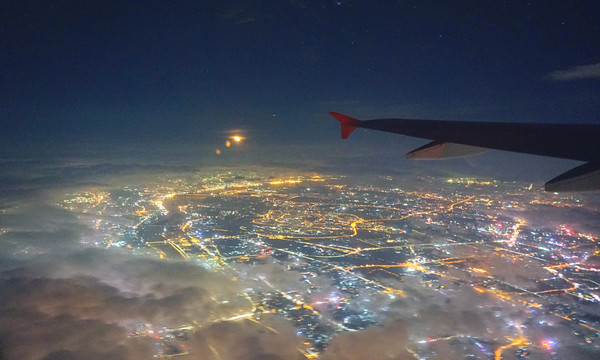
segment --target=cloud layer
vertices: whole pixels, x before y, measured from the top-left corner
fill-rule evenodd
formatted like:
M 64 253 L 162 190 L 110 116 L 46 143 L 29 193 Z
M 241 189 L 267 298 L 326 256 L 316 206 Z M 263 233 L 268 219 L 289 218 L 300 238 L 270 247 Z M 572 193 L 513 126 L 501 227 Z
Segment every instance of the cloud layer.
M 190 352 L 222 359 L 294 359 L 303 357 L 298 350 L 304 340 L 290 322 L 265 314 L 259 324 L 248 321 L 218 321 L 249 310 L 247 300 L 235 301 L 247 284 L 231 281 L 230 276 L 207 270 L 191 262 L 165 261 L 124 250 L 103 249 L 87 246 L 94 233 L 81 217 L 52 205 L 53 197 L 44 187 L 60 183 L 60 187 L 50 189 L 64 193 L 81 187 L 81 181 L 93 179 L 101 173 L 105 184 L 122 184 L 122 165 L 103 165 L 73 172 L 52 169 L 69 176 L 43 178 L 39 175 L 49 170 L 23 172 L 23 177 L 41 180 L 28 183 L 27 191 L 0 198 L 0 359 L 46 360 L 63 359 L 147 359 L 157 352 L 152 338 L 131 338 L 126 335 L 138 323 L 151 323 L 157 326 L 195 325 L 196 331 L 185 344 Z M 446 283 L 445 294 L 425 287 L 417 277 L 406 277 L 403 282 L 393 284 L 408 295 L 395 300 L 374 297 L 367 299 L 375 304 L 381 324 L 362 331 L 335 333 L 328 348 L 321 356 L 325 359 L 414 359 L 408 348 L 428 352 L 431 359 L 463 359 L 462 346 L 474 348 L 471 337 L 483 336 L 494 339 L 485 346 L 492 350 L 507 343 L 507 337 L 516 336 L 515 328 L 506 325 L 512 321 L 529 321 L 534 325 L 537 315 L 524 313 L 486 294 L 477 294 L 469 287 Z M 284 271 L 281 263 L 239 267 L 250 275 L 266 273 L 277 287 L 301 286 L 296 273 Z M 573 339 L 566 326 L 555 326 L 550 334 L 532 324 L 528 331 L 540 338 L 549 335 L 566 339 Z M 583 353 L 574 341 L 568 341 L 560 349 L 574 359 L 592 358 L 593 354 Z M 467 335 L 456 339 L 459 346 L 443 341 L 424 344 L 422 349 L 415 349 L 415 344 L 430 338 L 458 334 Z M 582 210 L 567 213 L 594 230 L 593 213 Z M 127 177 L 129 183 L 149 179 L 146 170 L 135 169 L 142 177 Z M 557 214 L 549 210 L 544 218 L 549 221 L 564 219 L 566 212 Z M 324 276 L 317 279 L 326 294 L 330 280 Z M 164 169 L 149 178 L 158 177 L 172 171 Z M 499 319 L 496 314 L 499 310 L 505 318 Z M 233 300 L 225 304 L 220 299 Z
M 595 63 L 597 64 L 592 64 L 576 66 L 572 68 L 565 70 L 560 70 L 551 72 L 547 75 L 548 79 L 552 80 L 561 81 L 566 81 L 588 79 L 600 79 L 600 63 Z

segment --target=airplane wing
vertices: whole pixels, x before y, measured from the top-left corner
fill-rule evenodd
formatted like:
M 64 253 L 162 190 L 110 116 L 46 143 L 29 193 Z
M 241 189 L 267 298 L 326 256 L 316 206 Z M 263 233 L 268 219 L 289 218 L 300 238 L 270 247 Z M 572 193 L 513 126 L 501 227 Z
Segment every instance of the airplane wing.
M 357 127 L 394 133 L 433 140 L 431 142 L 408 153 L 407 157 L 414 159 L 437 159 L 468 155 L 481 152 L 487 149 L 495 149 L 583 161 L 585 164 L 568 171 L 546 183 L 544 187 L 546 191 L 571 191 L 600 190 L 600 125 L 586 124 L 543 124 L 454 121 L 407 119 L 379 119 L 362 121 L 336 112 L 330 112 L 341 124 L 342 138 L 347 138 Z

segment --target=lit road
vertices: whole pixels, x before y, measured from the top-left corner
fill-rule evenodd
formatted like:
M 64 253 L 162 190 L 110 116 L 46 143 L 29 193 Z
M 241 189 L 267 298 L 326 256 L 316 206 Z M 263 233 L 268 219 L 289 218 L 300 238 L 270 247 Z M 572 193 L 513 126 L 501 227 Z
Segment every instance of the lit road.
M 520 325 L 519 324 L 515 324 L 516 327 L 518 332 L 518 338 L 512 340 L 509 344 L 502 346 L 495 350 L 494 355 L 495 356 L 495 360 L 499 360 L 502 358 L 502 354 L 504 350 L 514 347 L 524 347 L 530 345 L 530 343 L 528 339 L 524 336 Z

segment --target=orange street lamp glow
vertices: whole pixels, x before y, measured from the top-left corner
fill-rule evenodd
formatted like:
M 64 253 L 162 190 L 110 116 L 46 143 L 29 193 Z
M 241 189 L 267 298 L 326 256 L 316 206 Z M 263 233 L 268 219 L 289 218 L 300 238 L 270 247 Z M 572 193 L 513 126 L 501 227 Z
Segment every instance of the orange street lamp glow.
M 230 147 L 231 145 L 231 143 L 228 139 L 225 144 L 227 146 L 225 147 Z
M 235 142 L 240 142 L 242 139 L 242 137 L 238 136 L 234 136 L 232 137 Z

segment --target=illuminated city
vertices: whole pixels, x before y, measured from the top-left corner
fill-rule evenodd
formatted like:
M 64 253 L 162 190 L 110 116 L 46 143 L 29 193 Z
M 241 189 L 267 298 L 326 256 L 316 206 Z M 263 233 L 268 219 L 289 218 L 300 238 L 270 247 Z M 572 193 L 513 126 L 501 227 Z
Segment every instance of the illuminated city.
M 208 315 L 208 323 L 247 323 L 267 333 L 279 334 L 274 322 L 292 324 L 298 338 L 297 355 L 300 359 L 334 356 L 336 337 L 382 329 L 394 318 L 410 324 L 400 351 L 416 359 L 555 359 L 568 353 L 567 342 L 591 353 L 600 350 L 600 250 L 597 229 L 566 220 L 571 211 L 588 212 L 591 219 L 599 215 L 583 194 L 561 195 L 543 192 L 527 184 L 472 178 L 445 178 L 421 177 L 419 186 L 406 187 L 400 178 L 389 176 L 363 177 L 358 181 L 350 176 L 272 169 L 256 170 L 216 169 L 201 171 L 187 177 L 165 176 L 152 182 L 109 188 L 91 188 L 62 196 L 55 203 L 95 229 L 89 245 L 100 248 L 122 248 L 138 256 L 151 256 L 166 262 L 187 262 L 222 276 L 237 284 L 237 292 L 211 298 L 215 305 L 228 310 Z M 202 348 L 187 341 L 194 333 L 203 331 L 201 318 L 184 323 L 161 324 L 131 323 L 128 338 L 155 338 L 154 357 L 204 356 L 219 360 L 226 349 L 208 341 Z M 425 308 L 438 308 L 439 327 Z M 554 211 L 561 211 L 562 217 L 553 216 Z

